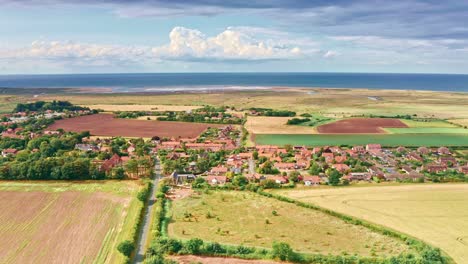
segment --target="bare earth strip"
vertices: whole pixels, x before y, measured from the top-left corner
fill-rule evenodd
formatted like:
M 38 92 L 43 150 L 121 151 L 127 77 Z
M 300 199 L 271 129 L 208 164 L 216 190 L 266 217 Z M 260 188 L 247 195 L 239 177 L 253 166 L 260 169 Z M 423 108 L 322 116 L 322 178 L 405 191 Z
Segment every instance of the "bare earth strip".
M 94 105 L 82 105 L 88 107 L 92 109 L 101 109 L 105 111 L 111 111 L 109 112 L 120 111 L 188 111 L 196 109 L 202 106 L 179 105 L 149 105 L 127 104 L 96 104 Z
M 277 117 L 255 116 L 249 116 L 245 125 L 246 129 L 252 134 L 316 134 L 317 132 L 314 127 L 286 125 L 287 121 L 293 117 Z
M 398 119 L 386 118 L 351 118 L 349 119 L 339 120 L 335 122 L 322 125 L 317 128 L 320 133 L 337 134 L 346 134 L 367 133 L 371 134 L 386 133 L 382 128 L 407 128 L 408 126 L 404 123 Z
M 316 204 L 323 207 L 386 226 L 421 239 L 435 246 L 439 247 L 446 252 L 458 263 L 468 263 L 468 184 L 424 184 L 422 185 L 411 185 L 376 187 L 341 188 L 327 189 L 292 190 L 282 191 L 280 193 L 295 199 Z
M 123 206 L 127 203 L 126 198 L 117 197 L 108 193 L 91 193 L 75 191 L 53 192 L 29 191 L 25 192 L 17 191 L 0 191 L 0 199 L 5 202 L 0 203 L 0 258 L 0 263 L 93 263 L 97 256 L 109 231 L 117 227 L 122 216 Z

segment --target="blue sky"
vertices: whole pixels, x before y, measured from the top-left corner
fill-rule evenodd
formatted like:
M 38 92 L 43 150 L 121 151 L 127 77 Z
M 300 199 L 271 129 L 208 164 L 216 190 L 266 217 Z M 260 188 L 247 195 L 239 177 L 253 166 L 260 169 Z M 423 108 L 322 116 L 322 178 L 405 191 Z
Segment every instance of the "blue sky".
M 437 1 L 329 0 L 273 0 L 269 1 L 163 0 L 104 1 L 78 0 L 0 0 L 0 74 L 82 73 L 121 72 L 219 72 L 294 71 L 317 72 L 375 72 L 468 73 L 468 1 Z

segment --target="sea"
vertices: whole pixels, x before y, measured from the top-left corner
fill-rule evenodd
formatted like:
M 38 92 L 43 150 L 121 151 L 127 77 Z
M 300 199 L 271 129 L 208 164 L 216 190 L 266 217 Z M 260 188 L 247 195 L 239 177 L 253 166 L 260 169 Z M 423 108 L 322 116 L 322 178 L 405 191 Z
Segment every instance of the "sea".
M 228 90 L 257 89 L 267 89 L 273 87 L 302 87 L 325 88 L 358 88 L 439 91 L 468 92 L 468 75 L 454 74 L 399 74 L 377 73 L 122 73 L 118 74 L 67 74 L 45 75 L 0 75 L 0 88 L 85 88 L 102 89 L 111 92 L 163 92 L 191 90 L 196 91 L 206 91 L 224 89 Z

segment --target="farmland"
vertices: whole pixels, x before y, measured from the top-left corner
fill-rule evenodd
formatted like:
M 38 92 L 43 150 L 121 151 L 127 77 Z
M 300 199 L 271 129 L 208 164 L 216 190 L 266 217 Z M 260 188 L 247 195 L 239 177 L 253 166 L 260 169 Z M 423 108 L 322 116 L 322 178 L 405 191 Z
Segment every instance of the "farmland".
M 450 255 L 458 263 L 468 263 L 468 217 L 467 213 L 468 184 L 456 184 L 432 185 L 426 184 L 424 185 L 410 185 L 375 187 L 367 187 L 324 189 L 301 189 L 280 191 L 280 194 L 299 200 L 316 204 L 323 207 L 383 225 L 418 238 L 440 248 Z
M 453 128 L 449 128 L 429 127 L 419 127 L 415 128 L 385 128 L 384 130 L 387 132 L 395 134 L 468 134 L 468 129 L 461 128 L 457 127 Z
M 219 125 L 211 124 L 190 123 L 182 122 L 170 122 L 121 119 L 115 118 L 109 114 L 97 114 L 95 115 L 91 115 L 59 120 L 52 124 L 48 129 L 52 130 L 61 129 L 68 131 L 78 132 L 83 131 L 89 131 L 92 135 L 99 136 L 112 136 L 135 137 L 143 137 L 150 138 L 154 136 L 165 137 L 195 137 L 197 136 L 208 127 L 215 127 Z
M 468 146 L 468 135 L 464 134 L 372 134 L 358 135 L 334 135 L 322 134 L 310 135 L 298 134 L 294 135 L 290 134 L 257 134 L 254 141 L 258 144 L 266 145 L 270 144 L 275 145 L 284 145 L 288 144 L 295 145 L 316 146 L 337 145 L 363 145 L 371 143 L 379 143 L 385 146 L 460 146 Z
M 246 129 L 251 133 L 258 134 L 316 134 L 317 132 L 314 127 L 302 126 L 298 126 L 286 125 L 286 122 L 292 117 L 278 117 L 256 116 L 249 116 L 245 125 Z
M 0 203 L 0 220 L 2 224 L 0 228 L 0 263 L 120 263 L 124 261 L 122 256 L 116 249 L 118 243 L 133 236 L 132 228 L 138 220 L 141 204 L 135 197 L 140 187 L 137 181 L 129 182 L 85 182 L 81 183 L 61 182 L 0 182 L 0 199 L 7 202 Z
M 240 244 L 267 248 L 271 247 L 273 241 L 282 241 L 288 243 L 297 251 L 308 253 L 334 254 L 338 255 L 344 252 L 366 256 L 386 256 L 397 255 L 409 248 L 401 241 L 373 232 L 363 227 L 349 224 L 340 219 L 325 214 L 321 212 L 296 206 L 252 193 L 246 192 L 219 192 L 213 191 L 207 194 L 197 194 L 173 202 L 169 213 L 172 218 L 168 231 L 170 236 L 182 239 L 200 238 L 206 241 L 214 241 L 227 244 Z
M 319 126 L 317 129 L 319 133 L 328 134 L 353 134 L 380 133 L 384 133 L 383 128 L 405 128 L 408 126 L 398 119 L 386 118 L 351 118 L 349 119 L 345 119 L 323 125 Z
M 188 111 L 200 108 L 200 106 L 175 105 L 150 105 L 130 104 L 97 104 L 93 105 L 82 105 L 91 109 L 99 109 L 110 112 L 121 111 Z

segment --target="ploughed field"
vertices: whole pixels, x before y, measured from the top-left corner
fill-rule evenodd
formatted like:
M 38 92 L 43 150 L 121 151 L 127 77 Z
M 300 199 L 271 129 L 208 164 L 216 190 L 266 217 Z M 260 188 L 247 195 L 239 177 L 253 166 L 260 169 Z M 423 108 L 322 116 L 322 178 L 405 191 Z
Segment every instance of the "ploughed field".
M 457 263 L 468 263 L 468 184 L 426 184 L 418 185 L 413 184 L 409 185 L 376 187 L 355 187 L 324 189 L 298 189 L 277 191 L 281 194 L 301 201 L 308 202 L 333 210 L 388 227 L 421 239 L 428 243 L 440 248 L 450 255 Z
M 340 120 L 335 122 L 322 125 L 317 127 L 318 133 L 329 134 L 368 134 L 385 133 L 385 129 L 384 131 L 383 128 L 407 128 L 408 126 L 404 123 L 398 119 L 388 118 L 352 118 Z
M 0 182 L 0 215 L 0 263 L 123 263 L 123 258 L 116 248 L 121 241 L 131 238 L 132 234 L 127 227 L 131 229 L 138 220 L 139 202 L 135 197 L 140 187 L 137 182 L 64 183 L 48 182 L 25 183 Z
M 74 132 L 89 131 L 91 135 L 100 136 L 112 136 L 135 137 L 144 137 L 149 138 L 154 136 L 165 137 L 188 137 L 192 138 L 197 136 L 209 127 L 215 127 L 221 125 L 213 124 L 209 124 L 182 122 L 152 121 L 114 118 L 114 116 L 110 114 L 97 114 L 93 115 L 89 115 L 59 120 L 47 128 L 50 130 L 55 130 L 60 128 L 65 130 Z
M 407 246 L 402 241 L 371 231 L 365 227 L 349 224 L 340 219 L 315 210 L 301 207 L 249 192 L 221 191 L 211 191 L 207 193 L 196 193 L 191 196 L 173 201 L 169 213 L 171 221 L 168 227 L 169 236 L 181 239 L 200 238 L 204 240 L 228 244 L 252 246 L 270 248 L 274 241 L 289 243 L 294 250 L 306 253 L 319 254 L 332 254 L 339 255 L 345 252 L 349 254 L 358 254 L 362 256 L 393 256 L 409 250 Z

